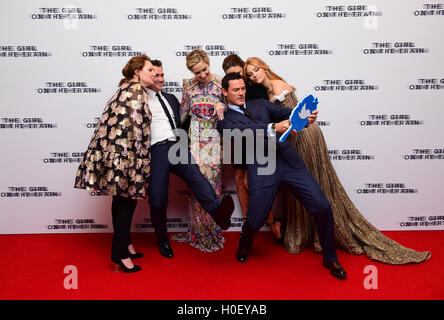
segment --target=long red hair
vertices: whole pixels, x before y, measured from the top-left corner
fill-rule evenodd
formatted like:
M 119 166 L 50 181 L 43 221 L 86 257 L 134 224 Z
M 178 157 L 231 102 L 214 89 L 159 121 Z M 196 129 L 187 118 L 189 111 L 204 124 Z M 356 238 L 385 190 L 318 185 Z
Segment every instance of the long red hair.
M 246 61 L 243 68 L 244 72 L 244 76 L 245 80 L 251 82 L 248 77 L 247 74 L 247 67 L 248 65 L 252 65 L 252 66 L 264 69 L 265 73 L 270 80 L 279 80 L 283 81 L 287 83 L 284 79 L 272 71 L 268 65 L 261 59 L 257 57 L 251 57 L 246 60 Z M 294 91 L 294 89 L 291 85 L 290 88 L 291 86 Z

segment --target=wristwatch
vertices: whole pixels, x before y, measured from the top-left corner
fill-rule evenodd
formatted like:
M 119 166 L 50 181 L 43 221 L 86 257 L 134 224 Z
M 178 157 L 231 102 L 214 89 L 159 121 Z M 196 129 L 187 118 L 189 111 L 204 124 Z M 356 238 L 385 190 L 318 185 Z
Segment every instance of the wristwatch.
M 271 129 L 275 131 L 275 123 L 273 123 L 272 122 Z

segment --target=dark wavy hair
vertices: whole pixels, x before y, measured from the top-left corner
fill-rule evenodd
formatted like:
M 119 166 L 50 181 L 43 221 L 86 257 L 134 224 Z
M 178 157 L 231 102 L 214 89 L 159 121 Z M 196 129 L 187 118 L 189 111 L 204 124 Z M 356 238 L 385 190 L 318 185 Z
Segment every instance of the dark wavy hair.
M 238 55 L 234 54 L 229 54 L 223 61 L 222 67 L 225 73 L 229 68 L 237 66 L 243 68 L 245 63 Z
M 234 73 L 229 73 L 224 76 L 221 82 L 222 88 L 226 90 L 228 90 L 229 85 L 229 81 L 234 80 L 243 79 L 243 77 L 238 73 L 236 73 L 232 72 Z

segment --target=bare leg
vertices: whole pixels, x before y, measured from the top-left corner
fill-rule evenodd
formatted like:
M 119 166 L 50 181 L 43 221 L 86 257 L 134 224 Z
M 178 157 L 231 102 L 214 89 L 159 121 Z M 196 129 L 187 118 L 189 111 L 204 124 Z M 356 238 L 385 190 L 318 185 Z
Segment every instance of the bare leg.
M 238 197 L 241 207 L 243 218 L 244 216 L 245 219 L 248 206 L 249 196 L 248 186 L 246 182 L 247 172 L 247 170 L 237 169 L 236 168 L 235 175 L 235 179 L 237 190 Z

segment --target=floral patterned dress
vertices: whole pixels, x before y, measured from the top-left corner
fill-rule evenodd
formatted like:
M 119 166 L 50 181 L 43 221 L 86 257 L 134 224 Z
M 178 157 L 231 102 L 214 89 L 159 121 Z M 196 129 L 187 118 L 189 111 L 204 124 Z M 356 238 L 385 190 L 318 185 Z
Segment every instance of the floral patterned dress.
M 215 105 L 219 102 L 223 102 L 221 82 L 221 78 L 215 75 L 213 79 L 207 83 L 200 83 L 196 79 L 184 80 L 183 93 L 181 107 L 181 118 L 190 114 L 191 118 L 189 131 L 190 143 L 190 150 L 202 174 L 208 179 L 219 198 L 222 196 L 221 175 L 222 164 L 221 157 L 221 138 L 216 128 L 217 120 L 217 115 L 212 115 Z M 189 201 L 189 211 L 190 221 L 188 233 L 175 235 L 172 239 L 178 241 L 186 242 L 204 252 L 213 252 L 218 250 L 223 247 L 225 239 L 222 235 L 222 230 L 217 225 L 207 211 L 203 209 L 196 199 L 192 196 Z
M 120 86 L 112 98 L 108 101 L 88 147 L 78 168 L 75 180 L 75 188 L 98 191 L 111 195 L 118 195 L 135 199 L 142 199 L 146 197 L 148 186 L 148 178 L 150 174 L 150 153 L 151 133 L 150 128 L 151 114 L 147 102 L 147 94 L 139 82 L 126 82 Z

